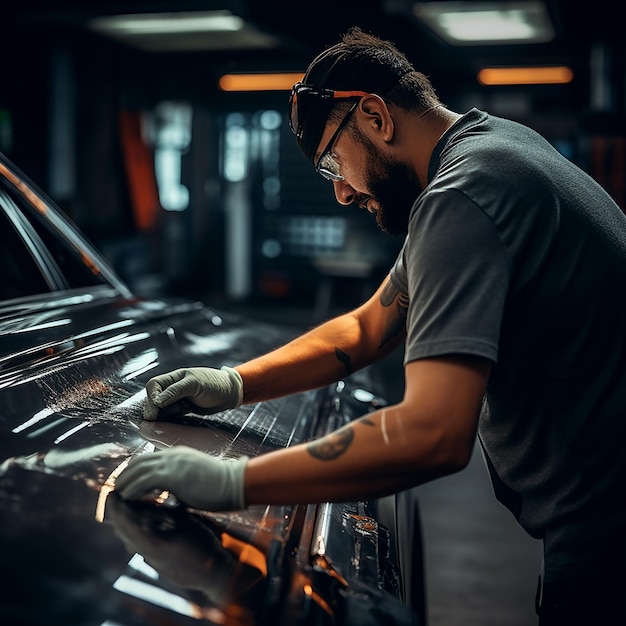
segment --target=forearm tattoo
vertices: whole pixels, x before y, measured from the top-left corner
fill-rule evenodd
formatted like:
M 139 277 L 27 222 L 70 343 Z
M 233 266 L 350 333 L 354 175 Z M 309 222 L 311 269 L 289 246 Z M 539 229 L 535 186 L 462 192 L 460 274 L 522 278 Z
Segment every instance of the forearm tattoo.
M 408 310 L 408 296 L 397 289 L 389 279 L 381 294 L 380 299 L 381 305 L 386 308 L 395 306 L 392 315 L 389 316 L 388 325 L 384 330 L 379 348 L 381 348 L 392 339 L 405 329 Z
M 333 460 L 345 453 L 350 446 L 354 438 L 354 431 L 352 426 L 348 425 L 343 427 L 335 432 L 329 434 L 318 440 L 311 442 L 307 447 L 309 454 L 313 457 L 320 460 Z
M 338 348 L 335 348 L 335 354 L 337 358 L 344 366 L 348 374 L 353 374 L 353 367 L 349 355 Z

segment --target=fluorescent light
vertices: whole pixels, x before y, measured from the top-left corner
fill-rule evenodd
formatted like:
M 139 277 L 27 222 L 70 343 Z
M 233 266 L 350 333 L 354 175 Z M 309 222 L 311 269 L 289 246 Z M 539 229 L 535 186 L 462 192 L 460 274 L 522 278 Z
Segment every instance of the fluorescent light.
M 279 44 L 276 37 L 260 30 L 227 10 L 205 11 L 189 11 L 135 14 L 122 14 L 97 17 L 87 22 L 86 27 L 101 34 L 150 52 L 160 52 L 217 50 L 273 49 Z
M 481 69 L 478 74 L 478 81 L 484 85 L 509 85 L 532 84 L 563 84 L 570 83 L 573 79 L 573 73 L 570 67 L 564 66 L 539 66 L 535 67 L 495 67 Z
M 149 35 L 183 33 L 220 32 L 235 32 L 241 30 L 244 26 L 244 20 L 228 11 L 197 11 L 193 12 L 176 12 L 116 15 L 99 17 L 92 20 L 89 25 L 93 29 L 112 36 Z
M 459 1 L 418 2 L 414 4 L 413 9 L 415 15 L 448 43 L 455 45 L 534 43 L 548 42 L 554 38 L 554 30 L 545 6 L 542 1 L 532 0 L 513 2 L 497 2 L 458 0 Z
M 302 80 L 304 74 L 300 73 L 278 73 L 264 74 L 258 73 L 256 74 L 228 74 L 221 76 L 218 83 L 219 87 L 222 91 L 260 91 L 283 90 L 290 90 L 295 83 Z

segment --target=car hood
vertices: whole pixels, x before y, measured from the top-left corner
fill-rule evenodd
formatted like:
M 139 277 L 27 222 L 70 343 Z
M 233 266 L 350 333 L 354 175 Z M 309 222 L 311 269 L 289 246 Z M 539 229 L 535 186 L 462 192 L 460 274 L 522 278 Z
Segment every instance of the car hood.
M 315 506 L 254 506 L 238 512 L 214 513 L 185 509 L 165 493 L 160 505 L 122 502 L 113 491 L 115 479 L 131 456 L 182 443 L 221 457 L 253 456 L 308 440 L 384 404 L 369 369 L 329 387 L 207 416 L 190 414 L 178 420 L 147 422 L 141 418 L 145 382 L 152 376 L 178 367 L 236 365 L 287 341 L 299 330 L 257 322 L 184 300 L 127 298 L 97 291 L 91 293 L 69 292 L 57 298 L 32 298 L 0 310 L 0 398 L 0 533 L 3 585 L 0 594 L 0 622 L 15 626 L 35 624 L 91 625 L 178 624 L 325 624 L 412 623 L 413 617 L 397 599 L 398 575 L 388 558 L 389 534 L 371 515 L 367 503 L 326 504 Z

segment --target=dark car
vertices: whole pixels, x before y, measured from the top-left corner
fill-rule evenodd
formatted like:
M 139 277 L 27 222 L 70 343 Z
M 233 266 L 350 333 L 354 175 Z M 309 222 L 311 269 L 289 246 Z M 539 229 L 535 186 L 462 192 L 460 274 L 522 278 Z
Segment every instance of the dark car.
M 132 456 L 181 443 L 221 457 L 252 456 L 312 439 L 386 403 L 374 369 L 368 368 L 333 386 L 206 417 L 190 414 L 148 423 L 141 418 L 145 382 L 153 375 L 187 365 L 235 365 L 286 341 L 297 331 L 210 308 L 203 303 L 167 297 L 136 298 L 112 268 L 58 208 L 22 173 L 0 154 L 0 334 L 0 571 L 0 624 L 5 625 L 121 626 L 198 624 L 423 624 L 424 610 L 401 601 L 403 583 L 396 556 L 396 536 L 376 517 L 381 503 L 357 502 L 311 506 L 255 506 L 229 514 L 187 510 L 164 492 L 155 503 L 124 503 L 114 492 L 115 479 Z M 413 598 L 421 596 L 419 564 L 412 573 Z M 397 548 L 420 555 L 418 531 L 411 545 Z

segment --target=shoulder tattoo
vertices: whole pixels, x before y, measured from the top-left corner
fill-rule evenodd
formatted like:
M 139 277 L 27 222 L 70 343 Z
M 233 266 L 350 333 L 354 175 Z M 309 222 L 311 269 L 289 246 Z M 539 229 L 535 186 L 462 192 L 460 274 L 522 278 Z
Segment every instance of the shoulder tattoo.
M 318 440 L 312 442 L 306 447 L 311 456 L 320 460 L 333 460 L 345 453 L 352 443 L 354 436 L 353 426 L 347 425 L 334 432 L 329 434 Z

